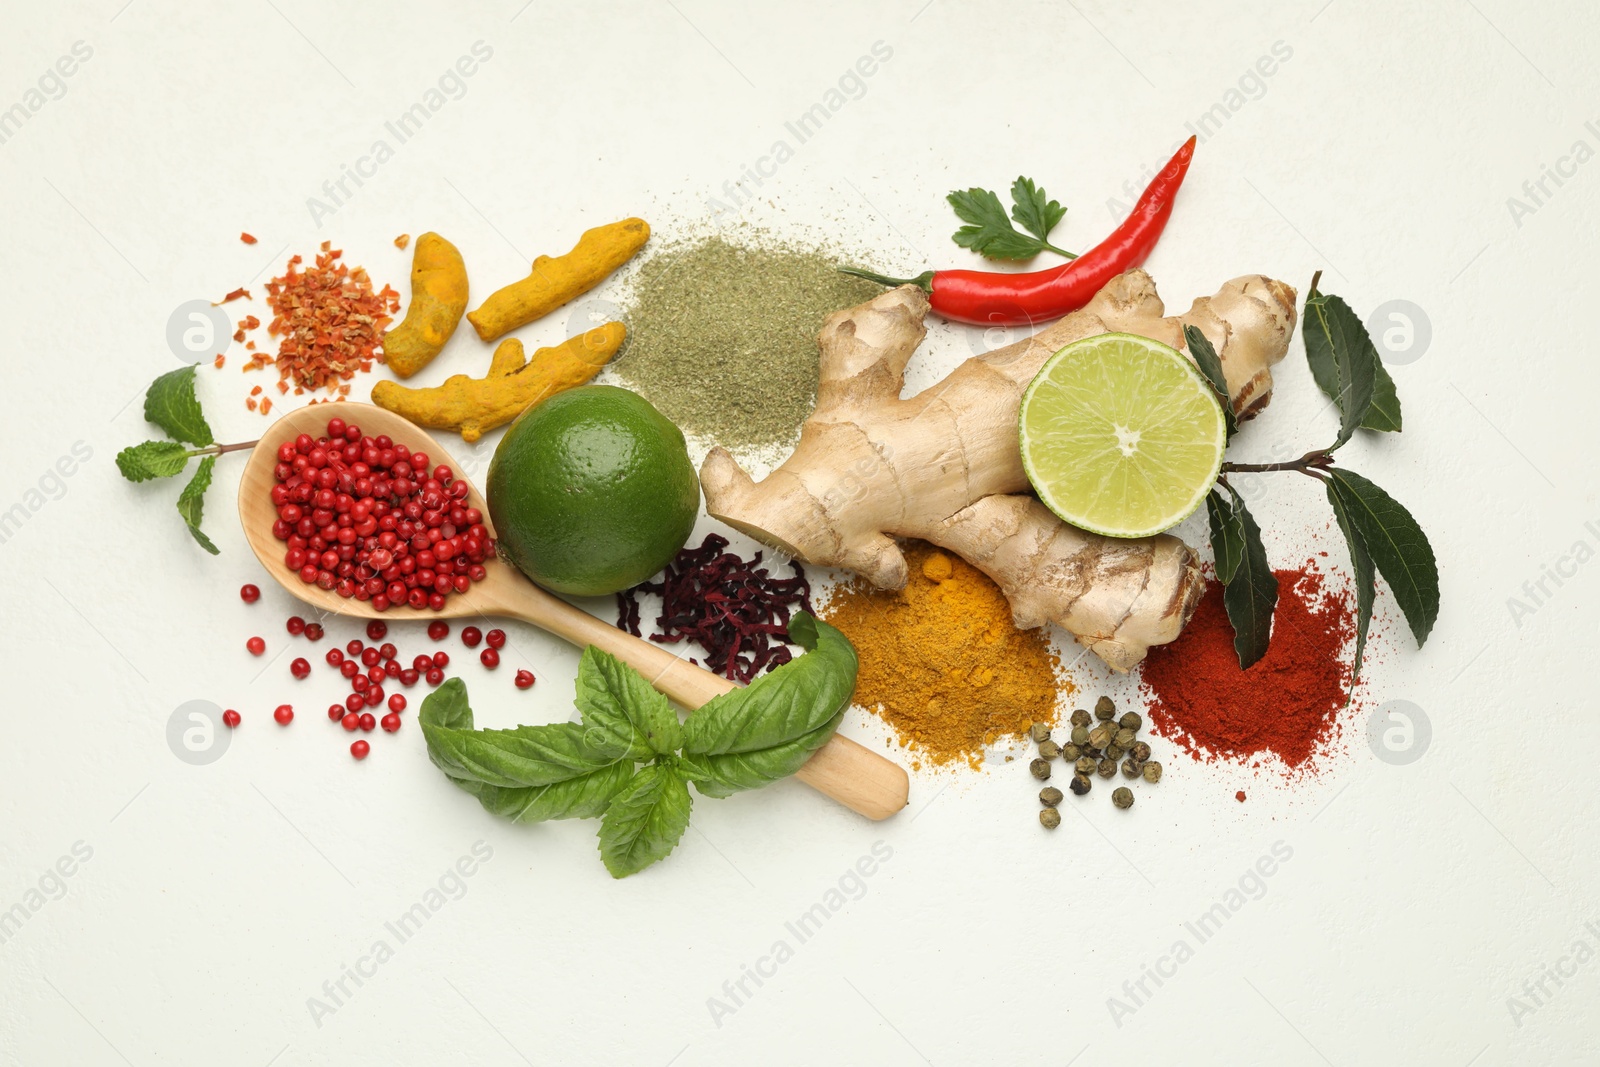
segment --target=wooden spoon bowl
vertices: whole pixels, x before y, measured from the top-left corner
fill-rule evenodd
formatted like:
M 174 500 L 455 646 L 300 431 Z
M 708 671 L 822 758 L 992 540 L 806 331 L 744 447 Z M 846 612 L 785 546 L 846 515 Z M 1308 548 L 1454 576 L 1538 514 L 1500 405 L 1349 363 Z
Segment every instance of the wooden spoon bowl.
M 532 624 L 580 647 L 592 644 L 637 668 L 657 689 L 688 711 L 735 687 L 735 683 L 687 662 L 662 646 L 629 635 L 536 586 L 504 560 L 486 561 L 487 576 L 464 593 L 451 594 L 441 612 L 396 605 L 381 613 L 370 604 L 305 582 L 285 562 L 286 546 L 271 533 L 278 514 L 270 499 L 279 446 L 305 432 L 314 438 L 325 435 L 327 419 L 338 416 L 372 436 L 386 435 L 414 451 L 427 452 L 433 464 L 447 464 L 465 481 L 459 465 L 439 442 L 404 418 L 369 404 L 344 403 L 304 407 L 280 417 L 262 436 L 247 460 L 240 484 L 239 511 L 245 535 L 261 564 L 280 585 L 310 606 L 330 613 L 383 620 L 416 621 L 479 615 L 513 618 Z M 796 777 L 870 819 L 884 819 L 906 806 L 910 781 L 902 767 L 837 734 L 796 773 Z M 478 489 L 469 482 L 468 504 L 484 512 L 484 524 L 491 527 L 487 506 Z

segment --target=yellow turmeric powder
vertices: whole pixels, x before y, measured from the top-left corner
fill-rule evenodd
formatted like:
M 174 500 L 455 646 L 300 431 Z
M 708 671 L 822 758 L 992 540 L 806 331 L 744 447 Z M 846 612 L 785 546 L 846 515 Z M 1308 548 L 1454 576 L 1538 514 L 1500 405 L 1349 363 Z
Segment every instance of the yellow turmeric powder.
M 958 760 L 976 769 L 982 763 L 982 749 L 1005 737 L 1026 733 L 1033 722 L 1056 722 L 1058 698 L 1074 692 L 1043 629 L 1018 630 L 1005 597 L 990 579 L 963 561 L 918 541 L 904 547 L 911 577 L 899 592 L 881 591 L 859 577 L 834 589 L 820 613 L 854 642 L 860 663 L 854 702 L 876 712 L 920 760 L 940 767 Z

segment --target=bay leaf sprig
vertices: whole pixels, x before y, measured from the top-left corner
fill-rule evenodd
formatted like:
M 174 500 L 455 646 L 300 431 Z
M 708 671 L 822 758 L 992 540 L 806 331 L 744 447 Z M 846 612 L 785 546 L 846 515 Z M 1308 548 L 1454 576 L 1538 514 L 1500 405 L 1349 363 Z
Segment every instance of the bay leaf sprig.
M 952 192 L 946 197 L 956 214 L 965 224 L 952 234 L 954 242 L 989 259 L 1016 261 L 1030 259 L 1042 251 L 1051 251 L 1070 260 L 1077 256 L 1050 243 L 1049 234 L 1065 217 L 1066 209 L 1029 178 L 1019 176 L 1011 187 L 1012 206 L 1009 216 L 996 192 L 976 187 Z
M 789 637 L 807 653 L 700 707 L 681 724 L 668 701 L 632 667 L 591 645 L 580 659 L 575 701 L 581 721 L 499 730 L 475 729 L 464 683 L 458 678 L 447 681 L 424 700 L 419 719 L 432 763 L 492 813 L 522 823 L 568 818 L 600 818 L 599 843 L 603 862 L 615 878 L 633 874 L 669 855 L 688 826 L 692 808 L 691 784 L 703 797 L 723 798 L 791 776 L 834 734 L 853 693 L 858 664 L 854 649 L 838 630 L 800 612 L 789 622 Z
M 1440 593 L 1437 561 L 1429 540 L 1411 513 L 1380 487 L 1347 467 L 1336 465 L 1335 454 L 1361 431 L 1400 432 L 1403 420 L 1397 391 L 1360 317 L 1341 298 L 1320 291 L 1321 272 L 1312 278 L 1302 317 L 1302 337 L 1313 378 L 1340 413 L 1339 429 L 1332 443 L 1289 462 L 1263 464 L 1223 462 L 1221 475 L 1206 501 L 1218 580 L 1224 584 L 1224 606 L 1235 633 L 1235 650 L 1242 668 L 1249 668 L 1267 653 L 1278 585 L 1263 547 L 1259 527 L 1229 481 L 1229 474 L 1292 471 L 1320 480 L 1351 557 L 1357 614 L 1351 681 L 1358 679 L 1375 603 L 1376 578 L 1382 576 L 1421 648 L 1439 615 Z M 1186 346 L 1222 402 L 1229 438 L 1236 429 L 1219 358 L 1200 330 L 1185 326 Z
M 196 472 L 179 495 L 177 507 L 192 537 L 202 548 L 216 556 L 218 549 L 201 528 L 204 496 L 212 480 L 216 455 L 253 448 L 257 442 L 224 445 L 216 444 L 195 392 L 196 367 L 189 366 L 161 375 L 152 382 L 145 394 L 144 418 L 164 431 L 172 440 L 148 440 L 121 450 L 115 459 L 122 476 L 135 483 L 178 476 L 187 468 L 190 459 L 202 458 Z

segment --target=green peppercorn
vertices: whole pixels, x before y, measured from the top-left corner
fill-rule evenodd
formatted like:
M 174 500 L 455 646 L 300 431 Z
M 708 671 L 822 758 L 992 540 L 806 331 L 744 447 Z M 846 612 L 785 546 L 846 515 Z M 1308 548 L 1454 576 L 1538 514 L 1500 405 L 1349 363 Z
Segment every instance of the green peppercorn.
M 1074 775 L 1070 785 L 1071 791 L 1076 795 L 1080 796 L 1088 794 L 1092 787 L 1092 783 L 1089 777 L 1084 774 L 1080 773 Z
M 1136 732 L 1142 728 L 1142 718 L 1138 713 L 1130 711 L 1122 715 L 1118 721 L 1120 727 L 1131 730 Z
M 1070 763 L 1075 761 L 1083 755 L 1082 748 L 1078 745 L 1070 743 L 1061 747 L 1061 755 L 1064 760 Z
M 1091 721 L 1090 713 L 1086 710 L 1081 708 L 1073 711 L 1070 718 L 1071 725 L 1075 727 L 1080 726 L 1087 727 Z
M 1079 758 L 1074 765 L 1074 769 L 1077 774 L 1086 776 L 1095 772 L 1098 765 L 1094 758 L 1085 755 Z
M 1060 753 L 1060 746 L 1053 741 L 1047 739 L 1039 743 L 1038 748 L 1039 756 L 1047 761 L 1055 759 Z
M 1127 778 L 1132 779 L 1137 779 L 1142 775 L 1143 763 L 1130 756 L 1122 762 L 1121 767 L 1122 774 Z
M 1051 775 L 1051 769 L 1050 764 L 1047 760 L 1040 758 L 1034 758 L 1030 764 L 1030 772 L 1036 779 L 1043 780 L 1047 780 Z
M 1130 749 L 1135 742 L 1136 738 L 1135 732 L 1131 729 L 1125 728 L 1121 728 L 1116 731 L 1114 739 L 1115 744 L 1125 749 Z
M 1108 758 L 1100 760 L 1097 766 L 1097 772 L 1101 778 L 1110 778 L 1117 772 L 1117 763 L 1113 760 Z
M 1085 726 L 1081 725 L 1077 725 L 1072 728 L 1071 737 L 1072 743 L 1081 746 L 1088 744 L 1090 730 Z
M 1114 702 L 1107 696 L 1101 696 L 1095 706 L 1095 716 L 1102 721 L 1109 721 L 1115 717 L 1116 711 Z
M 1119 787 L 1112 792 L 1112 801 L 1115 807 L 1122 809 L 1126 809 L 1132 806 L 1134 802 L 1134 796 L 1131 790 L 1126 787 Z
M 1113 732 L 1111 728 L 1103 724 L 1096 727 L 1089 732 L 1088 741 L 1091 746 L 1103 749 L 1113 740 Z
M 1051 730 L 1049 724 L 1036 722 L 1032 724 L 1030 731 L 1032 740 L 1036 743 L 1044 742 L 1050 738 L 1051 734 Z
M 1053 807 L 1060 803 L 1063 798 L 1063 793 L 1058 789 L 1054 787 L 1046 787 L 1040 792 L 1039 797 L 1041 803 L 1047 807 Z
M 1134 744 L 1131 749 L 1131 754 L 1133 758 L 1141 763 L 1147 762 L 1150 758 L 1151 754 L 1151 750 L 1149 745 L 1142 741 Z
M 1053 807 L 1048 807 L 1043 809 L 1039 813 L 1039 822 L 1045 829 L 1054 830 L 1059 826 L 1061 819 L 1059 811 Z
M 1103 753 L 1103 757 L 1116 761 L 1122 759 L 1126 753 L 1126 749 L 1114 743 L 1106 748 Z
M 1162 768 L 1160 763 L 1152 760 L 1145 763 L 1142 769 L 1142 775 L 1145 781 L 1153 784 L 1160 780 L 1162 773 Z

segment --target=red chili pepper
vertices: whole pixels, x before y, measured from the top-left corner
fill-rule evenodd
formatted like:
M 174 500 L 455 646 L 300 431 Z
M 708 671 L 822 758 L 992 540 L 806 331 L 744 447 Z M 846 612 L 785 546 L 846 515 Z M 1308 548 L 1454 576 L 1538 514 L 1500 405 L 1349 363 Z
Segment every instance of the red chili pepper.
M 1082 307 L 1115 276 L 1142 263 L 1160 238 L 1191 160 L 1197 139 L 1190 137 L 1143 192 L 1130 215 L 1104 241 L 1073 261 L 1045 270 L 1023 273 L 958 270 L 929 271 L 911 279 L 894 279 L 846 267 L 845 272 L 892 286 L 915 284 L 929 293 L 932 310 L 950 320 L 985 326 L 1029 325 L 1056 319 Z

